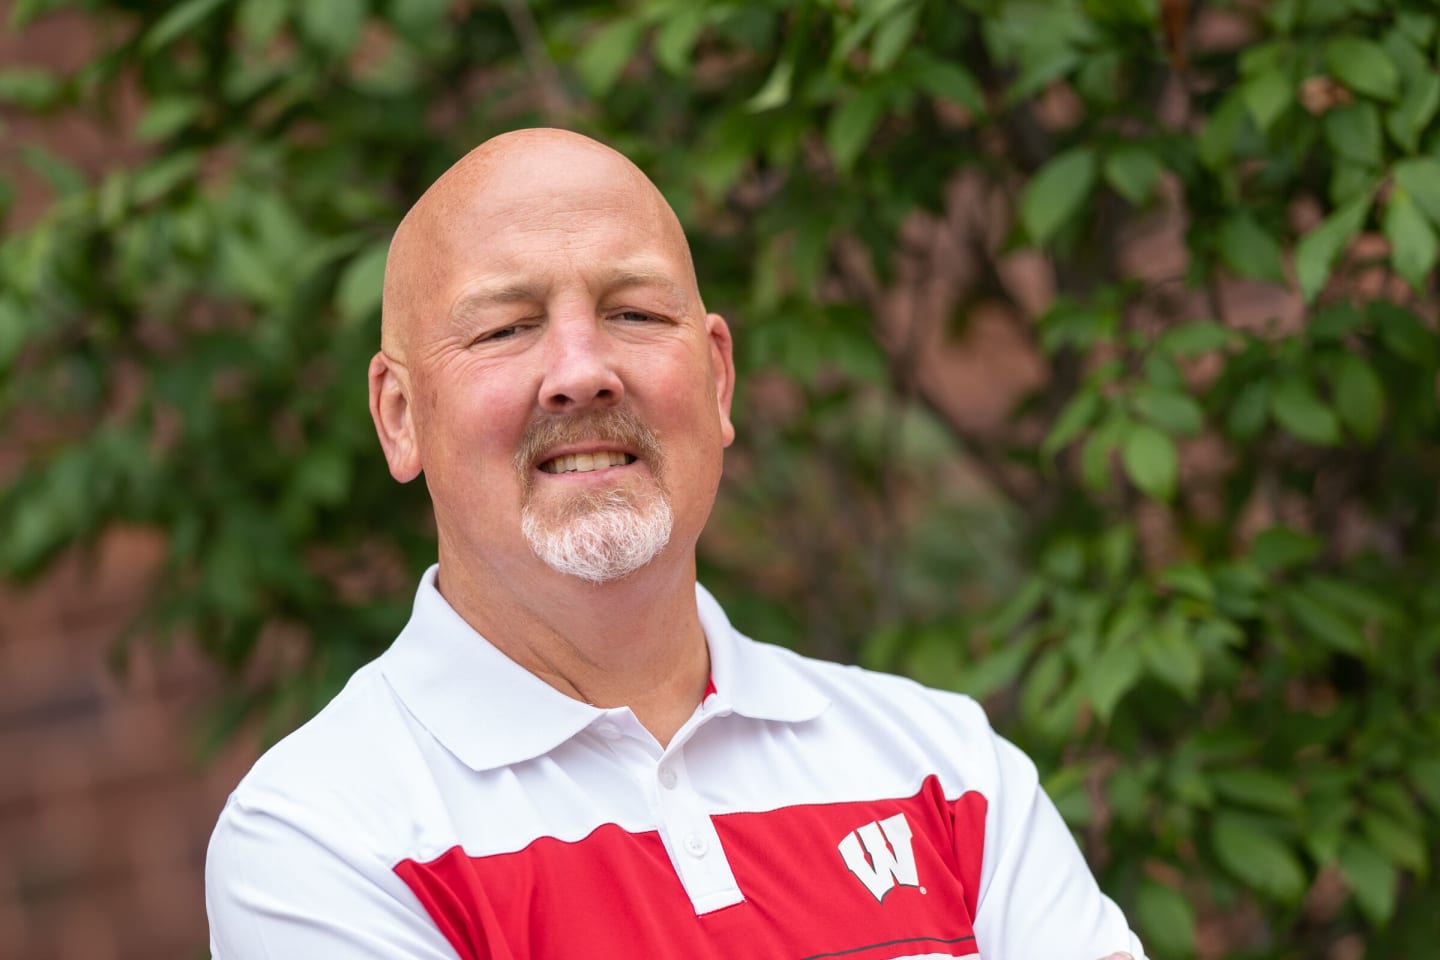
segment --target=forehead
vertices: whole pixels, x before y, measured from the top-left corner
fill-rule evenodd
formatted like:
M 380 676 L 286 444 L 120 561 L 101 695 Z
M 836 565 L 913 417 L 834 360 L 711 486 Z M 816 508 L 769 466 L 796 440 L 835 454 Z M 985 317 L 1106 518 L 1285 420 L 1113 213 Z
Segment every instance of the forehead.
M 668 209 L 650 185 L 575 175 L 546 178 L 499 178 L 449 211 L 441 227 L 444 240 L 436 246 L 452 286 L 499 285 L 508 287 L 541 284 L 577 275 L 597 283 L 657 281 L 679 288 L 694 283 L 683 236 Z

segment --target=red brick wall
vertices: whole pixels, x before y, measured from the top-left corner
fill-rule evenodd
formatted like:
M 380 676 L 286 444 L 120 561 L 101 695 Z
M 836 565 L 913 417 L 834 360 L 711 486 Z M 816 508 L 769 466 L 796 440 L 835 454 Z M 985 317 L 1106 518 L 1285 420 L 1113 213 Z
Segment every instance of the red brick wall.
M 137 608 L 162 547 L 155 537 L 139 531 L 117 531 L 106 537 L 92 559 L 72 556 L 41 582 L 22 588 L 0 584 L 0 960 L 194 960 L 207 955 L 202 875 L 205 844 L 225 796 L 253 760 L 253 746 L 235 745 L 206 765 L 196 755 L 196 729 L 214 680 L 193 653 L 181 648 L 164 655 L 142 647 L 124 677 L 109 667 L 112 643 Z M 51 123 L 0 109 L 0 174 L 11 180 L 17 199 L 8 228 L 33 222 L 48 201 L 42 181 L 18 161 L 25 144 L 43 145 L 93 173 L 128 158 L 123 133 L 135 104 L 122 101 L 121 115 L 96 123 L 73 117 Z M 18 33 L 8 27 L 11 2 L 0 0 L 0 66 L 35 65 L 70 68 L 85 61 L 93 45 L 82 19 L 60 13 Z M 0 438 L 0 475 L 17 468 L 15 448 Z
M 106 537 L 93 560 L 71 557 L 41 583 L 23 592 L 0 587 L 0 882 L 0 957 L 33 960 L 186 960 L 207 956 L 202 864 L 209 833 L 226 795 L 253 760 L 253 746 L 234 743 L 210 763 L 201 763 L 196 750 L 197 724 L 214 681 L 197 658 L 182 648 L 163 655 L 141 647 L 123 676 L 110 667 L 108 653 L 118 630 L 134 613 L 161 548 L 153 536 L 135 531 L 119 531 Z

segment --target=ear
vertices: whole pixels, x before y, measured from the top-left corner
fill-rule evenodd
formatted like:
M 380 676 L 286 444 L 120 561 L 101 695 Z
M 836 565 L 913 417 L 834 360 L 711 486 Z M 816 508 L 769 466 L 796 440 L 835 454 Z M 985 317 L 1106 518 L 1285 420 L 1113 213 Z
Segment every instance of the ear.
M 392 476 L 401 483 L 409 482 L 419 475 L 422 469 L 412 416 L 408 370 L 399 362 L 387 356 L 382 350 L 373 356 L 368 372 L 370 412 Z
M 713 371 L 718 408 L 721 423 L 724 446 L 729 447 L 735 439 L 735 432 L 731 417 L 731 412 L 735 382 L 735 370 L 731 334 L 725 321 L 720 315 L 712 313 L 706 315 L 706 324 L 711 346 Z

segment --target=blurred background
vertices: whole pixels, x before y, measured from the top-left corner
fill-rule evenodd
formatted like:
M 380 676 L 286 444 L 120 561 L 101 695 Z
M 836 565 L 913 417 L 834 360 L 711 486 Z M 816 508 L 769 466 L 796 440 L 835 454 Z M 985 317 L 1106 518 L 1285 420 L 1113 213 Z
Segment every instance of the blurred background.
M 551 0 L 0 0 L 0 901 L 0 956 L 40 960 L 204 957 L 203 846 L 225 796 L 262 747 L 304 721 L 395 635 L 435 545 L 423 488 L 389 480 L 366 412 L 364 366 L 377 344 L 383 258 L 393 226 L 430 181 L 479 140 L 522 125 L 568 126 L 612 143 L 652 175 L 687 225 L 707 306 L 731 320 L 740 371 L 736 444 L 701 554 L 702 577 L 751 636 L 973 694 L 1039 765 L 1047 787 L 1154 958 L 1411 958 L 1440 956 L 1440 566 L 1440 387 L 1434 268 L 1440 252 L 1440 15 L 1430 0 L 656 0 L 617 5 Z

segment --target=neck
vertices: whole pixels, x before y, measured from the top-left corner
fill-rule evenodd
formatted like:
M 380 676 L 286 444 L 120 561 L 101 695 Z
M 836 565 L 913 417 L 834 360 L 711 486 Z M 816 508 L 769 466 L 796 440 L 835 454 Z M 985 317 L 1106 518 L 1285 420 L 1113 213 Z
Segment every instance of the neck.
M 671 556 L 674 544 L 644 568 L 619 581 L 599 585 L 554 572 L 537 560 L 522 564 L 523 579 L 502 576 L 495 569 L 465 562 L 466 557 L 450 556 L 442 543 L 438 589 L 460 616 L 507 656 L 564 694 L 602 708 L 628 706 L 655 739 L 664 746 L 700 703 L 709 677 L 709 656 L 696 605 L 693 551 L 680 552 L 683 562 Z

